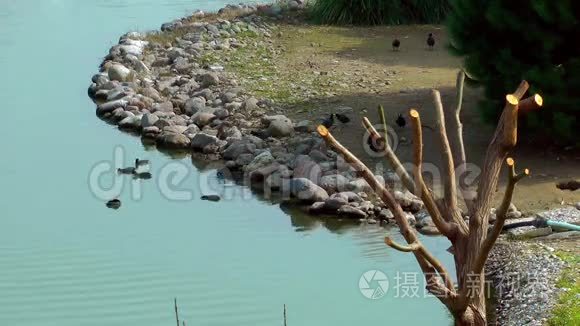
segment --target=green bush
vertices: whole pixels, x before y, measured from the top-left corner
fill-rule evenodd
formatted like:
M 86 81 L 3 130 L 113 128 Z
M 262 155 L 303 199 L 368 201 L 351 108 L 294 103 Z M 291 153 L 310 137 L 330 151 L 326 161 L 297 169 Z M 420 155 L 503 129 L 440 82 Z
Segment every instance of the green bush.
M 532 85 L 531 92 L 540 93 L 544 99 L 544 107 L 539 111 L 523 113 L 523 126 L 538 131 L 540 136 L 549 135 L 554 136 L 553 140 L 579 143 L 580 112 L 580 1 L 574 0 L 450 0 L 452 7 L 447 23 L 451 41 L 450 47 L 453 53 L 463 57 L 466 71 L 476 82 L 484 87 L 486 98 L 480 105 L 485 118 L 495 122 L 503 107 L 505 94 L 513 91 L 522 79 L 526 79 Z
M 386 24 L 393 25 L 413 23 L 439 23 L 443 21 L 450 7 L 449 0 L 316 0 L 311 8 L 311 15 L 318 23 L 348 25 L 379 25 Z

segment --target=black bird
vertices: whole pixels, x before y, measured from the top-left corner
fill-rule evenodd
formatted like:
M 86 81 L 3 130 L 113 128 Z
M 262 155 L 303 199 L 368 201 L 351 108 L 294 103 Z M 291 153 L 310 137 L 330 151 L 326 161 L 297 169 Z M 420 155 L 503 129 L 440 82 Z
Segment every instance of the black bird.
M 141 160 L 138 158 L 136 158 L 135 161 L 135 168 L 139 168 L 137 167 L 147 165 L 149 164 L 149 160 Z
M 201 200 L 213 201 L 216 202 L 220 200 L 221 199 L 220 196 L 216 195 L 203 195 L 202 197 L 201 195 Z
M 142 172 L 140 173 L 134 173 L 133 176 L 134 179 L 143 179 L 147 180 L 152 178 L 152 174 L 149 172 Z
M 350 122 L 350 118 L 347 116 L 343 114 L 336 113 L 335 115 L 338 120 L 342 123 L 346 123 Z
M 117 173 L 122 174 L 135 174 L 136 170 L 136 168 L 134 167 L 127 167 L 125 168 L 119 168 L 117 169 Z
M 396 120 L 396 124 L 400 127 L 405 127 L 406 123 L 406 121 L 404 117 L 403 118 L 402 114 L 399 114 Z
M 322 120 L 322 125 L 326 127 L 327 128 L 331 128 L 334 123 L 334 118 L 335 114 L 333 113 L 331 114 L 330 114 L 328 118 Z
M 392 47 L 393 51 L 398 51 L 401 43 L 399 39 L 394 39 L 392 42 Z
M 431 50 L 432 50 L 435 44 L 435 40 L 432 33 L 429 33 L 428 36 L 427 40 L 427 44 Z
M 109 200 L 106 204 L 106 207 L 117 210 L 121 205 L 121 201 L 118 199 L 111 199 L 113 200 Z

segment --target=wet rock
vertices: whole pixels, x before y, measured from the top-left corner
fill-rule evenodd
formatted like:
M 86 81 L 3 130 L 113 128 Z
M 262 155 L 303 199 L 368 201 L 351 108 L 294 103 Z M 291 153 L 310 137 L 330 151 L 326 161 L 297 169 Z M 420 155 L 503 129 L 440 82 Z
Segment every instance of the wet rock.
M 191 141 L 186 135 L 170 132 L 162 132 L 157 138 L 157 145 L 162 147 L 178 149 L 184 149 L 189 147 Z
M 294 178 L 291 182 L 291 191 L 292 195 L 305 202 L 311 202 L 324 201 L 329 197 L 325 190 L 320 187 L 308 179 L 304 178 Z
M 340 207 L 337 212 L 339 216 L 344 217 L 356 219 L 364 219 L 369 215 L 363 211 L 357 208 L 350 206 L 346 205 L 341 207 Z
M 385 208 L 386 209 L 382 209 L 378 215 L 379 219 L 384 220 L 390 220 L 394 219 L 394 215 L 393 214 L 390 210 Z
M 348 201 L 343 198 L 337 197 L 333 197 L 335 198 L 329 198 L 324 201 L 324 206 L 325 210 L 333 212 L 335 212 L 340 208 L 343 206 L 348 204 Z
M 124 108 L 128 105 L 128 101 L 123 99 L 119 99 L 119 100 L 112 101 L 100 104 L 97 107 L 96 113 L 100 115 L 111 112 L 116 109 L 119 108 Z
M 245 154 L 249 154 L 253 156 L 253 154 L 257 148 L 255 144 L 248 142 L 249 141 L 239 140 L 241 141 L 236 141 L 229 145 L 225 150 L 223 154 L 224 159 L 229 160 L 236 160 L 240 155 Z
M 331 197 L 342 198 L 346 200 L 350 203 L 358 203 L 362 202 L 363 199 L 357 194 L 353 192 L 347 191 L 344 192 L 336 193 L 331 196 Z
M 207 134 L 203 132 L 198 132 L 191 140 L 191 145 L 192 149 L 200 151 L 205 147 L 211 144 L 214 144 L 218 142 L 218 138 L 215 136 Z
M 155 125 L 155 124 L 159 119 L 159 117 L 152 114 L 147 113 L 142 116 L 141 123 L 141 127 L 144 128 L 150 127 Z
M 140 128 L 141 124 L 141 116 L 136 116 L 129 112 L 125 112 L 129 115 L 128 116 L 121 120 L 118 124 L 120 128 L 131 129 L 136 129 Z
M 273 157 L 269 151 L 264 151 L 255 157 L 244 169 L 247 171 L 253 171 L 263 167 L 269 165 L 275 161 L 274 157 Z
M 121 207 L 121 201 L 118 199 L 113 199 L 108 201 L 107 200 L 106 207 L 117 210 L 118 209 Z
M 399 191 L 394 192 L 395 199 L 401 206 L 406 211 L 416 212 L 420 211 L 423 207 L 423 202 L 417 197 L 411 193 L 407 191 L 403 192 Z

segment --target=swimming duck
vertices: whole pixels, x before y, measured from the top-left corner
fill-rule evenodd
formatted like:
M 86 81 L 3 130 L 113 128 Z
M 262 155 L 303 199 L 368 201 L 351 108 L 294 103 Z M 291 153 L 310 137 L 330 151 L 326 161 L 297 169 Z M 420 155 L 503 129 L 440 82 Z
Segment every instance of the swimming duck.
M 120 174 L 135 174 L 136 170 L 136 168 L 134 167 L 128 167 L 124 168 L 118 168 L 117 171 Z
M 121 205 L 121 201 L 118 199 L 111 199 L 113 200 L 109 200 L 106 204 L 106 207 L 117 210 Z
M 152 175 L 150 172 L 142 172 L 138 173 L 134 173 L 133 175 L 134 179 L 143 179 L 148 180 L 146 179 L 151 179 Z
M 138 158 L 136 158 L 135 161 L 135 168 L 139 167 L 140 166 L 148 165 L 149 164 L 149 160 L 141 160 Z
M 435 44 L 435 40 L 432 33 L 429 33 L 428 36 L 427 40 L 427 44 L 431 50 L 432 50 Z
M 204 195 L 200 197 L 202 198 L 200 199 L 204 200 L 217 202 L 218 201 L 221 199 L 220 196 L 216 195 Z

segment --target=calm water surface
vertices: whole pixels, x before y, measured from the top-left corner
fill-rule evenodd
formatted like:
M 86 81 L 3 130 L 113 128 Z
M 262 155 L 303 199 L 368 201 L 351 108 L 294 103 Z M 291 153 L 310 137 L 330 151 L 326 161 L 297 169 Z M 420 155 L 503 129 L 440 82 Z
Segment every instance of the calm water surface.
M 385 230 L 325 223 L 286 213 L 277 205 L 261 201 L 253 196 L 214 203 L 196 200 L 184 202 L 170 201 L 161 195 L 154 179 L 142 184 L 142 199 L 128 200 L 136 184 L 125 178 L 122 207 L 118 212 L 105 208 L 103 201 L 92 194 L 88 185 L 89 173 L 97 163 L 112 160 L 115 146 L 123 148 L 127 165 L 134 156 L 151 159 L 153 175 L 172 159 L 158 152 L 145 150 L 138 139 L 119 132 L 94 117 L 94 106 L 86 96 L 86 88 L 101 58 L 121 34 L 129 30 L 148 30 L 198 8 L 209 10 L 221 7 L 226 1 L 142 0 L 0 0 L 0 104 L 2 109 L 0 180 L 0 325 L 124 325 L 174 325 L 173 298 L 178 297 L 181 317 L 190 325 L 281 325 L 283 303 L 287 304 L 289 326 L 346 325 L 447 325 L 448 315 L 435 299 L 396 298 L 396 271 L 418 272 L 413 256 L 389 251 L 382 242 Z M 362 296 L 357 286 L 361 273 L 374 269 L 383 270 L 390 278 L 390 289 L 385 297 L 373 301 Z M 215 171 L 195 168 L 190 158 L 180 158 L 192 171 L 182 186 L 194 190 L 194 199 L 199 197 L 198 180 L 215 178 Z M 444 251 L 449 244 L 441 239 L 425 239 L 429 246 L 449 265 L 452 257 Z

